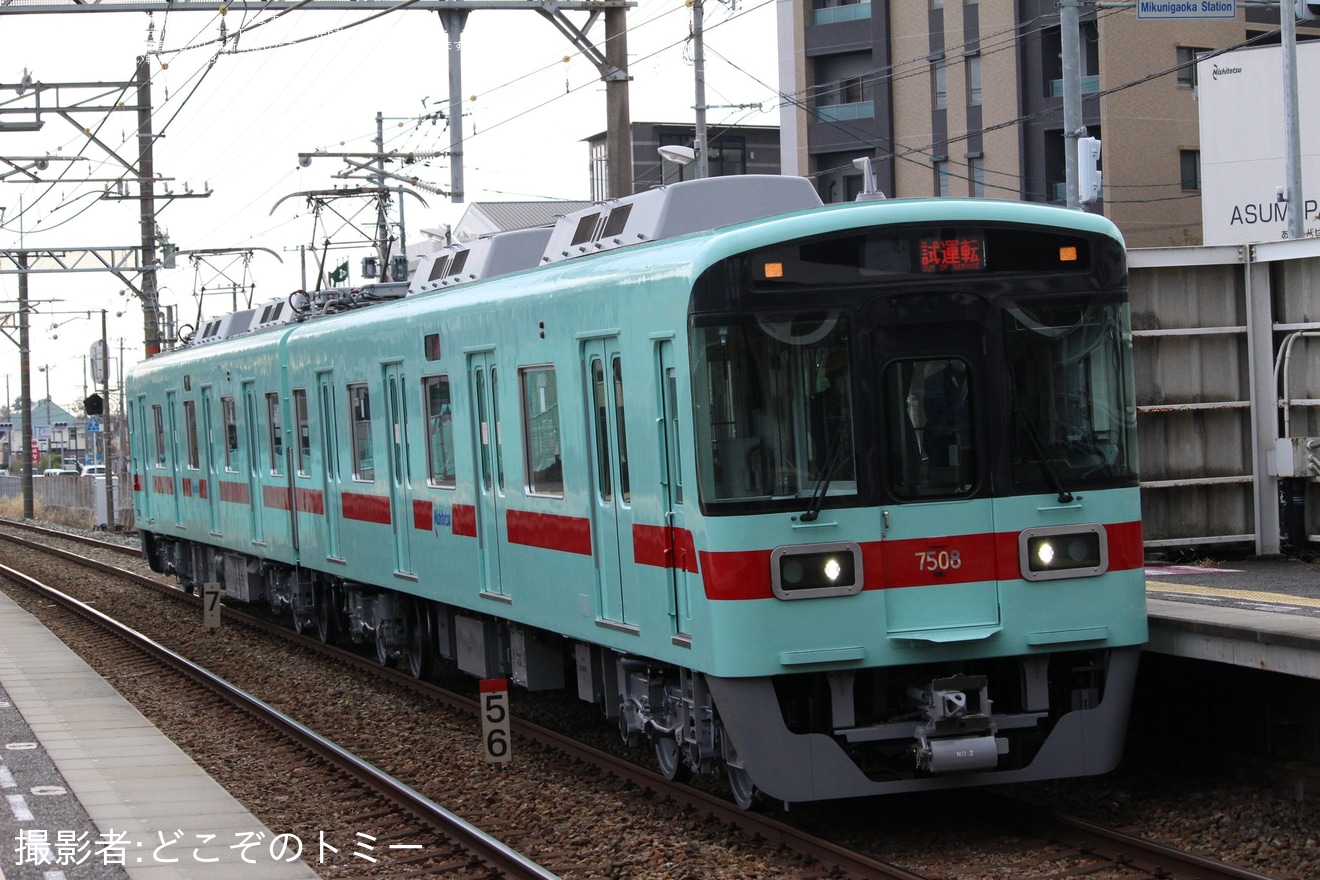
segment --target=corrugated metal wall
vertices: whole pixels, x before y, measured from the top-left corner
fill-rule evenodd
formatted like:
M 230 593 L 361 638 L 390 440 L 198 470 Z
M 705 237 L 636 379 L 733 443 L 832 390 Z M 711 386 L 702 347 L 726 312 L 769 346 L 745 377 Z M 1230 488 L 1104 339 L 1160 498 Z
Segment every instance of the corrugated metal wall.
M 1293 504 L 1280 520 L 1277 442 L 1282 436 L 1320 438 L 1320 312 L 1320 239 L 1250 246 L 1133 250 L 1129 254 L 1145 540 L 1149 549 L 1246 545 L 1262 555 L 1280 551 L 1280 531 L 1320 542 L 1320 469 L 1312 468 L 1304 478 L 1282 483 Z M 1288 519 L 1304 499 L 1305 522 Z

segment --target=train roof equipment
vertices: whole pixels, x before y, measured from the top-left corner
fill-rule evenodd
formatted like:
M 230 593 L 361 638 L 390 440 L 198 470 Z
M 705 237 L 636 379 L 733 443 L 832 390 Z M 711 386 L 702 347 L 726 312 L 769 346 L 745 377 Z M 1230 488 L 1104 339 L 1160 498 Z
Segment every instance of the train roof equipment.
M 295 291 L 290 297 L 208 320 L 184 347 L 209 344 L 232 337 L 452 287 L 627 246 L 661 240 L 786 213 L 820 207 L 822 203 L 812 183 L 807 178 L 771 175 L 733 175 L 680 182 L 606 201 L 561 216 L 554 226 L 536 227 L 492 234 L 469 242 L 453 244 L 421 257 L 410 281 L 370 283 L 355 287 L 338 287 L 312 291 Z
M 554 227 L 544 226 L 490 234 L 465 243 L 456 243 L 421 257 L 408 289 L 410 295 L 430 292 L 462 283 L 469 283 L 487 278 L 532 268 L 538 265 Z
M 567 214 L 559 220 L 541 259 L 542 263 L 553 263 L 615 248 L 705 231 L 738 223 L 821 206 L 821 201 L 812 183 L 807 178 L 769 175 L 730 175 L 682 182 L 603 202 L 583 210 Z

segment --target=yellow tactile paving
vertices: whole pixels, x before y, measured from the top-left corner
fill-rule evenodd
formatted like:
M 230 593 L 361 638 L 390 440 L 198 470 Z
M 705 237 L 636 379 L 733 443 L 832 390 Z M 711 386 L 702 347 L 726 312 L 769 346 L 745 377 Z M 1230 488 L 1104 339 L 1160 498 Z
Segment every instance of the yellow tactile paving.
M 1147 592 L 1177 593 L 1247 601 L 1310 607 L 1320 607 L 1320 598 L 1302 597 L 1258 591 L 1213 588 L 1148 580 L 1147 585 Z

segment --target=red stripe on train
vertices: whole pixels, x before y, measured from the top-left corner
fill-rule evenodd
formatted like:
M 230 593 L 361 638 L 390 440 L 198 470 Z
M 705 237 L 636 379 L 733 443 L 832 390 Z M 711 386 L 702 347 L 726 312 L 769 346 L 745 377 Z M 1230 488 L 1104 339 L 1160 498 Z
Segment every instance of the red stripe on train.
M 207 485 L 207 481 L 203 479 L 194 479 L 186 477 L 181 479 L 182 493 L 184 497 L 193 497 L 195 493 L 196 496 L 204 500 L 208 498 Z
M 342 512 L 345 519 L 388 525 L 391 523 L 390 501 L 388 497 L 345 492 L 341 498 Z
M 282 486 L 262 486 L 263 507 L 279 510 L 289 511 L 291 506 L 288 487 Z
M 996 580 L 1017 580 L 1021 578 L 1017 532 L 862 543 L 864 589 L 872 590 Z M 706 596 L 713 600 L 772 599 L 769 550 L 722 552 L 702 551 L 699 555 Z M 1141 522 L 1107 525 L 1110 572 L 1138 569 L 1143 566 Z
M 250 504 L 249 484 L 229 481 L 219 481 L 219 497 L 221 501 L 245 504 Z
M 324 493 L 320 490 L 305 489 L 299 488 L 295 490 L 295 503 L 298 511 L 316 515 L 324 515 Z
M 432 502 L 424 500 L 415 500 L 412 502 L 413 514 L 413 527 L 418 530 L 429 531 L 432 529 L 433 521 L 433 506 Z
M 471 537 L 475 538 L 477 534 L 476 523 L 476 509 L 474 505 L 462 504 L 454 504 L 452 510 L 452 533 L 457 536 Z
M 590 520 L 583 518 L 508 509 L 506 513 L 507 536 L 510 543 L 591 556 L 592 552 Z
M 173 477 L 153 475 L 151 479 L 152 483 L 152 492 L 156 494 L 174 495 L 174 482 Z
M 639 564 L 677 569 L 697 574 L 697 556 L 692 533 L 685 529 L 671 529 L 661 526 L 646 525 L 634 523 L 632 528 L 634 561 Z M 672 531 L 672 550 L 670 545 Z

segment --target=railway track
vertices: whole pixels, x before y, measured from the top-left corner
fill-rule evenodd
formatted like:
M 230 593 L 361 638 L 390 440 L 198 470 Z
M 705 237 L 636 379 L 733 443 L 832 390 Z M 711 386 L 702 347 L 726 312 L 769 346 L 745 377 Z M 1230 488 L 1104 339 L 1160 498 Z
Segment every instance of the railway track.
M 80 638 L 95 640 L 102 634 L 120 642 L 123 653 L 145 655 L 172 673 L 169 687 L 183 692 L 200 687 L 223 700 L 232 710 L 220 722 L 231 734 L 259 744 L 270 757 L 274 776 L 280 766 L 305 766 L 305 753 L 317 756 L 333 797 L 339 800 L 366 800 L 352 811 L 353 818 L 363 822 L 369 815 L 376 826 L 406 829 L 419 823 L 444 841 L 437 856 L 434 842 L 424 858 L 433 863 L 434 871 L 421 869 L 419 875 L 487 877 L 490 872 L 520 880 L 552 880 L 557 876 L 341 746 L 197 664 L 96 609 L 9 566 L 0 566 L 0 575 L 74 615 L 98 631 Z M 213 724 L 221 707 L 210 701 L 207 716 Z M 399 816 L 382 815 L 380 803 L 388 804 Z M 270 730 L 280 742 L 268 743 Z M 132 658 L 117 663 L 134 663 Z M 196 697 L 179 696 L 190 701 Z
M 829 865 L 831 873 L 857 877 L 946 878 L 965 876 L 1016 876 L 1012 874 L 973 874 L 954 871 L 948 863 L 901 867 L 771 816 L 744 812 L 714 794 L 677 784 L 621 758 L 526 721 L 515 721 L 514 732 L 520 739 L 557 752 L 677 804 L 682 811 L 733 828 L 761 842 L 766 849 L 787 849 L 818 869 Z M 1269 875 L 1238 868 L 1098 826 L 1037 810 L 1019 802 L 998 800 L 987 808 L 974 811 L 982 817 L 993 816 L 1002 827 L 1011 827 L 1013 835 L 1046 842 L 1047 859 L 1067 864 L 1067 873 L 1083 872 L 1094 877 L 1135 877 L 1261 880 Z M 476 702 L 464 696 L 378 665 L 374 659 L 298 637 L 286 625 L 227 609 L 227 618 L 327 652 L 336 662 L 350 665 L 434 701 L 475 714 Z M 104 566 L 100 569 L 164 591 L 180 600 L 199 601 L 156 579 L 132 574 L 69 551 L 61 551 L 31 542 L 33 549 L 58 553 L 71 562 Z M 120 555 L 126 552 L 123 546 L 94 540 L 90 544 Z M 51 531 L 46 537 L 68 540 L 68 535 Z

